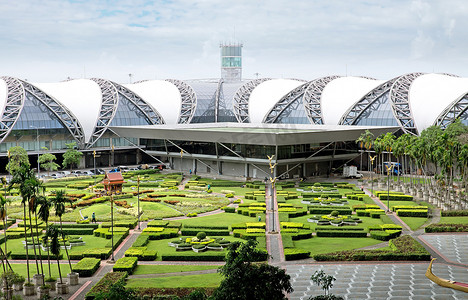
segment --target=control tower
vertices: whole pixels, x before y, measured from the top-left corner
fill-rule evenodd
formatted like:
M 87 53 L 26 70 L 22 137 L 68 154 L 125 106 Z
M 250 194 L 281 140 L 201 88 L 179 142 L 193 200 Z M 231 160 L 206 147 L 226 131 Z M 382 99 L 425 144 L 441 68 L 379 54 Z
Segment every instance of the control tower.
M 238 82 L 242 80 L 242 50 L 243 44 L 239 43 L 220 43 L 221 55 L 221 78 L 226 82 Z

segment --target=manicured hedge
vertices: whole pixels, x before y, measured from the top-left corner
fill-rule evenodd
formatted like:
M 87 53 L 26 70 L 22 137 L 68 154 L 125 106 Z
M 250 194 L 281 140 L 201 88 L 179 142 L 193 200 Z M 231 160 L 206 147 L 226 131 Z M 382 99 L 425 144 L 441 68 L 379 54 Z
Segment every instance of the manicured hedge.
M 230 234 L 228 229 L 224 230 L 218 229 L 220 230 L 209 229 L 205 229 L 187 228 L 182 228 L 181 230 L 181 234 L 187 236 L 196 236 L 198 232 L 202 231 L 206 233 L 208 237 L 209 236 L 229 236 Z
M 370 234 L 371 238 L 377 239 L 378 240 L 387 241 L 391 239 L 395 238 L 401 235 L 401 230 L 386 230 L 384 231 L 371 231 Z
M 420 206 L 402 205 L 396 205 L 398 206 L 394 206 L 391 208 L 394 212 L 401 209 L 408 210 L 428 210 L 428 207 L 426 206 Z
M 229 207 L 225 206 L 227 207 L 223 207 L 223 210 L 227 213 L 234 213 L 236 212 L 236 208 L 234 207 Z
M 152 233 L 154 232 L 142 232 L 141 236 L 142 235 L 147 235 L 149 239 L 150 240 L 154 240 L 165 239 L 169 238 L 178 237 L 178 231 L 177 229 L 169 230 L 165 229 L 164 231 L 160 232 Z
M 136 257 L 139 259 L 137 260 L 146 261 L 152 261 L 156 259 L 157 254 L 156 250 L 148 250 L 147 247 L 130 247 L 125 253 L 125 257 Z
M 390 193 L 392 194 L 381 194 L 378 196 L 380 200 L 401 201 L 411 201 L 413 200 L 413 196 L 409 195 L 394 194 Z
M 358 238 L 363 237 L 367 237 L 367 232 L 361 231 L 345 231 L 327 230 L 320 230 L 316 232 L 317 237 L 354 237 Z
M 285 248 L 284 251 L 285 260 L 288 261 L 292 260 L 305 259 L 310 257 L 310 251 L 304 250 L 305 249 L 293 248 Z
M 79 273 L 80 277 L 89 277 L 93 275 L 97 270 L 100 267 L 101 259 L 88 257 L 82 259 L 76 264 L 72 267 L 72 271 Z
M 441 212 L 441 216 L 468 216 L 468 210 L 453 210 L 449 211 L 443 211 Z
M 93 235 L 94 228 L 63 228 L 63 233 L 69 235 Z
M 424 228 L 426 233 L 445 232 L 468 232 L 468 224 L 453 224 L 442 223 L 438 224 L 432 224 Z
M 72 223 L 74 224 L 68 223 L 62 223 L 62 228 L 68 228 L 81 229 L 88 228 L 97 229 L 99 226 L 99 224 L 95 223 L 82 224 L 78 224 Z M 60 227 L 60 223 L 55 223 L 56 227 L 57 225 L 59 229 Z
M 115 272 L 127 272 L 128 274 L 132 274 L 134 270 L 137 265 L 138 259 L 137 257 L 125 257 L 118 259 L 115 263 L 112 270 Z
M 352 210 L 348 208 L 339 207 L 335 206 L 310 206 L 308 207 L 310 215 L 311 214 L 330 214 L 331 212 L 336 210 L 341 215 L 350 215 L 352 214 Z
M 147 235 L 139 235 L 133 244 L 132 247 L 142 247 L 147 245 L 149 241 L 149 236 Z
M 195 229 L 200 231 L 200 228 L 202 232 L 203 231 L 212 229 L 213 230 L 228 230 L 229 228 L 229 226 L 213 225 L 203 225 L 198 226 L 190 225 L 183 225 L 183 229 L 190 229 L 195 230 Z
M 82 257 L 92 257 L 106 260 L 110 255 L 112 251 L 112 249 L 110 248 L 95 248 L 91 249 L 83 250 Z
M 400 209 L 398 210 L 397 211 L 397 215 L 401 217 L 423 217 L 427 218 L 428 214 L 428 210 L 416 210 Z
M 26 258 L 26 253 L 24 249 L 23 249 L 19 251 L 18 252 L 14 251 L 11 252 L 10 257 L 11 259 L 16 260 L 25 260 Z M 29 249 L 28 251 L 28 255 L 30 260 L 34 259 L 34 254 L 33 249 Z M 50 259 L 52 259 L 56 260 L 56 256 L 50 253 Z M 63 255 L 61 252 L 58 256 L 60 260 L 63 259 Z M 44 260 L 44 252 L 42 252 L 43 258 Z
M 86 294 L 85 299 L 88 300 L 94 300 L 97 295 L 101 293 L 105 293 L 109 291 L 112 286 L 117 283 L 125 283 L 125 279 L 126 279 L 128 275 L 127 272 L 112 272 L 105 274 L 105 275 L 97 284 L 92 287 L 90 291 Z
M 120 221 L 114 222 L 114 227 L 126 227 L 130 229 L 134 229 L 135 228 L 137 224 L 137 220 L 133 220 L 129 221 Z M 110 228 L 111 226 L 111 222 L 103 222 L 101 225 L 102 228 Z
M 320 226 L 316 226 L 315 229 L 317 231 L 364 231 L 364 228 L 360 227 L 340 227 Z

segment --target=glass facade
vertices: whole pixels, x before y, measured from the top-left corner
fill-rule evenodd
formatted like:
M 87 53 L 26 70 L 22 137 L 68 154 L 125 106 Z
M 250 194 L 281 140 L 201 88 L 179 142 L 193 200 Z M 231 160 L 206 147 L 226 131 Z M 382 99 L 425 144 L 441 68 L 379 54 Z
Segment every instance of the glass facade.
M 242 46 L 238 45 L 239 46 L 221 46 L 221 55 L 222 57 L 227 56 L 241 56 L 242 52 Z
M 237 122 L 233 110 L 233 98 L 237 90 L 242 84 L 242 82 L 231 83 L 205 82 L 189 82 L 190 85 L 194 90 L 197 96 L 197 106 L 193 117 L 191 123 L 204 123 L 227 122 Z M 217 101 L 218 85 L 220 88 L 218 102 Z M 218 113 L 216 119 L 216 109 Z
M 242 65 L 241 61 L 241 57 L 222 57 L 222 67 L 226 68 L 227 67 L 241 67 Z
M 371 126 L 399 126 L 394 116 L 389 98 L 389 92 L 387 92 L 378 98 L 367 108 L 364 111 L 355 121 L 352 125 Z
M 152 124 L 149 121 L 141 111 L 141 110 L 125 97 L 119 93 L 119 103 L 114 117 L 110 125 L 111 126 L 125 126 L 146 125 Z
M 280 114 L 276 119 L 275 123 L 286 124 L 310 124 L 309 120 L 307 117 L 303 102 L 303 94 L 295 100 L 287 107 Z

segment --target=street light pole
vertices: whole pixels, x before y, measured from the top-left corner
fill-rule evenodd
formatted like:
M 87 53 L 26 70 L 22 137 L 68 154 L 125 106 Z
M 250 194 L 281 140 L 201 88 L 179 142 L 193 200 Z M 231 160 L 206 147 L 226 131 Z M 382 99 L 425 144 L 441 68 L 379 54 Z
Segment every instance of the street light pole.
M 139 192 L 140 180 L 140 176 L 137 176 L 137 195 L 138 211 L 138 230 L 141 230 L 140 225 L 140 202 L 139 197 L 140 193 Z
M 35 128 L 36 130 L 36 136 L 37 154 L 37 174 L 38 178 L 40 174 L 40 166 L 39 159 L 40 153 L 39 136 L 39 131 L 38 133 L 39 128 L 37 126 L 31 125 L 30 128 Z

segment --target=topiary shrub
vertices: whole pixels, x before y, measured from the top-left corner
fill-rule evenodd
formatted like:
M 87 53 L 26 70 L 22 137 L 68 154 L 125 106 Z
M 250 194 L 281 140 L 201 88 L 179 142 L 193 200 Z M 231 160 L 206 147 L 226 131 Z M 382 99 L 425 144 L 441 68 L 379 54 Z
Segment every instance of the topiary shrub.
M 206 238 L 206 233 L 204 232 L 198 232 L 197 234 L 197 238 L 200 240 L 202 240 Z
M 334 217 L 337 217 L 339 214 L 339 212 L 335 210 L 331 212 L 330 215 Z

